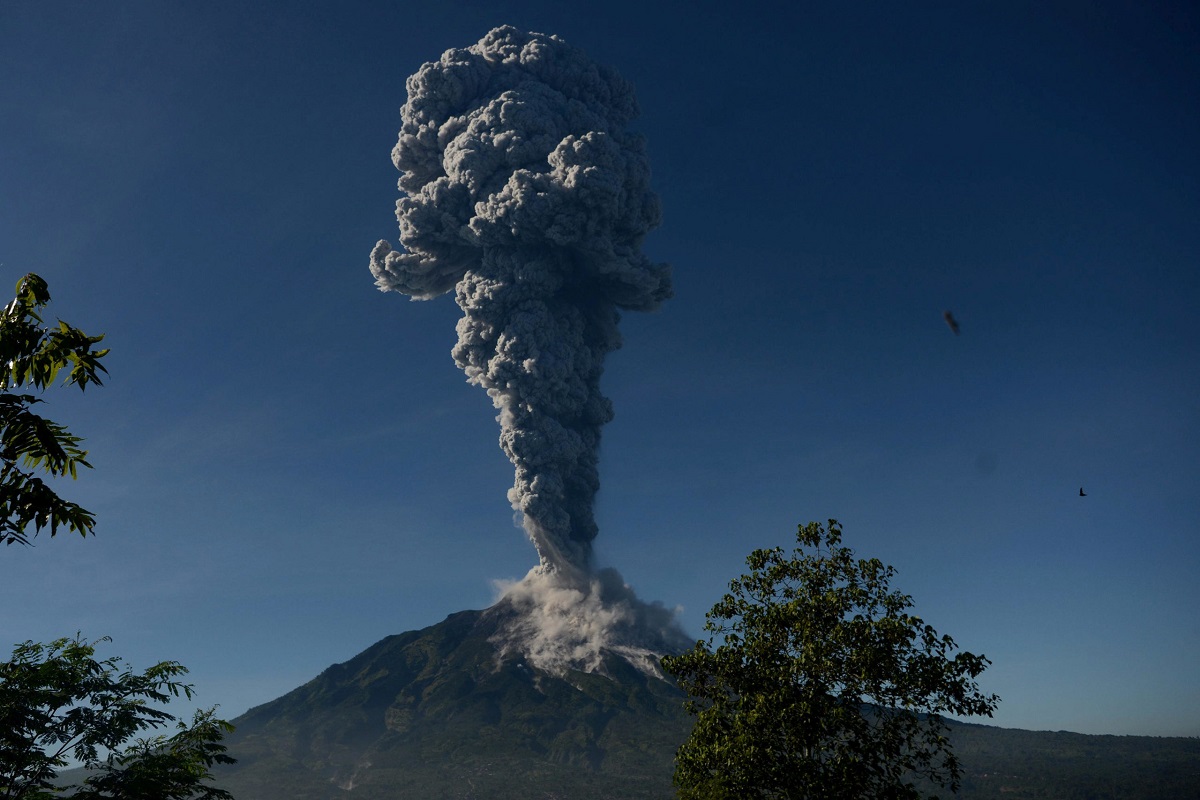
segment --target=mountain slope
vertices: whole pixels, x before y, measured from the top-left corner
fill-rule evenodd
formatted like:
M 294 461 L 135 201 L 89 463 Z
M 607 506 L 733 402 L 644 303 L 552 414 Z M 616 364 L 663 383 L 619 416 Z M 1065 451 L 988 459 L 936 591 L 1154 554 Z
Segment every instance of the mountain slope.
M 669 797 L 673 753 L 690 728 L 679 690 L 664 680 L 644 674 L 614 654 L 605 655 L 604 674 L 574 672 L 558 677 L 531 667 L 518 656 L 499 661 L 492 641 L 510 612 L 502 605 L 483 611 L 460 612 L 429 628 L 386 638 L 344 664 L 332 666 L 307 684 L 234 720 L 238 730 L 227 742 L 239 765 L 221 773 L 220 782 L 241 800 L 377 798 L 656 798 Z
M 950 722 L 950 739 L 963 765 L 964 781 L 958 797 L 964 800 L 1033 800 L 1038 797 L 1060 800 L 1200 800 L 1200 738 L 1093 735 L 1066 732 L 1032 731 Z

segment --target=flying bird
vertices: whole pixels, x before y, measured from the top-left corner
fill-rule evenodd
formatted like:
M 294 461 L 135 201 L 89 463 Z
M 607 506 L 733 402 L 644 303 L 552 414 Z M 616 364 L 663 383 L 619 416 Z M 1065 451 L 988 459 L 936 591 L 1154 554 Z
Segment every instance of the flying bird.
M 945 321 L 955 335 L 959 335 L 960 331 L 959 324 L 955 319 L 951 311 L 948 310 L 943 313 L 943 317 Z
M 1084 491 L 1082 487 L 1080 487 L 1079 492 L 1079 496 L 1082 497 L 1086 497 L 1087 495 Z

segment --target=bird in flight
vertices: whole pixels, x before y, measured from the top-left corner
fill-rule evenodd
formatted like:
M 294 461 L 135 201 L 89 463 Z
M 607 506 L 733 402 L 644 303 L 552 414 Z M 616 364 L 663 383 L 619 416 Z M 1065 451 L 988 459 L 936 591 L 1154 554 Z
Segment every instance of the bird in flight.
M 960 331 L 959 324 L 955 319 L 951 311 L 948 310 L 943 313 L 943 317 L 947 324 L 955 335 L 959 335 Z
M 1086 497 L 1087 495 L 1084 491 L 1082 487 L 1080 487 L 1079 492 L 1079 496 L 1082 497 Z

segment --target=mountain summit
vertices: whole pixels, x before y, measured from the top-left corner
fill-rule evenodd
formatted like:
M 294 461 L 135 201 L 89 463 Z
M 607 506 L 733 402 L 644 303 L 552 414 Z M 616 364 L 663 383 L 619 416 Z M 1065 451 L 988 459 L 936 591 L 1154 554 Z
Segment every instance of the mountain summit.
M 682 706 L 682 692 L 656 673 L 656 666 L 620 648 L 602 649 L 592 671 L 543 669 L 512 647 L 504 647 L 521 616 L 511 601 L 503 600 L 485 611 L 461 611 L 428 628 L 385 638 L 345 663 L 334 665 L 303 686 L 240 717 L 228 748 L 239 764 L 221 771 L 219 783 L 241 800 L 445 799 L 664 798 L 671 795 L 672 756 L 692 725 Z

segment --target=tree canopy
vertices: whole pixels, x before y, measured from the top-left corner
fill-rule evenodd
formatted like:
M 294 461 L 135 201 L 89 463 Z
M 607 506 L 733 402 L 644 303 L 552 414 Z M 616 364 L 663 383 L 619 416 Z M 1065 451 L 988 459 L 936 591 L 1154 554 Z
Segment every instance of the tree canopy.
M 220 741 L 233 726 L 215 718 L 213 710 L 197 711 L 190 726 L 157 706 L 178 697 L 192 698 L 193 687 L 178 680 L 188 670 L 176 662 L 161 662 L 137 674 L 116 657 L 97 661 L 94 644 L 77 637 L 46 644 L 26 642 L 16 647 L 10 661 L 0 663 L 0 798 L 28 800 L 57 797 L 73 800 L 191 800 L 226 800 L 231 794 L 205 784 L 215 763 L 232 763 Z M 89 770 L 82 784 L 60 794 L 55 790 L 57 773 L 72 761 Z M 180 731 L 173 736 L 157 735 L 126 743 L 142 732 L 159 729 L 174 723 Z
M 95 659 L 95 644 L 77 636 L 44 644 L 28 641 L 15 647 L 10 661 L 0 662 L 0 797 L 9 800 L 46 800 L 55 796 L 78 800 L 227 800 L 231 795 L 208 784 L 214 764 L 232 763 L 220 741 L 233 726 L 215 717 L 215 709 L 198 711 L 189 725 L 158 706 L 181 696 L 191 699 L 193 688 L 177 679 L 188 671 L 177 662 L 161 662 L 139 674 L 124 666 L 119 658 Z M 0 316 L 0 541 L 29 545 L 29 526 L 36 533 L 47 527 L 52 537 L 62 525 L 85 536 L 94 530 L 95 516 L 75 503 L 64 500 L 37 475 L 76 477 L 78 466 L 90 467 L 76 437 L 64 426 L 32 412 L 40 397 L 11 391 L 24 386 L 44 391 L 67 368 L 66 385 L 100 384 L 100 374 L 107 372 L 100 361 L 109 351 L 94 349 L 104 336 L 91 336 L 60 320 L 56 326 L 45 326 L 40 311 L 51 301 L 46 281 L 31 272 L 18 281 L 15 297 Z M 81 785 L 58 789 L 59 772 L 72 761 L 88 769 Z M 131 741 L 140 733 L 157 730 L 174 723 L 179 731 L 172 736 L 156 735 Z
M 842 528 L 834 519 L 826 526 L 816 522 L 798 527 L 798 546 L 789 558 L 782 548 L 755 550 L 747 559 L 750 572 L 730 582 L 729 592 L 708 612 L 705 630 L 711 636 L 679 656 L 663 658 L 663 666 L 690 696 L 686 706 L 697 718 L 692 734 L 677 752 L 675 782 L 680 797 L 710 800 L 753 798 L 920 798 L 922 783 L 957 790 L 961 779 L 959 763 L 950 747 L 942 714 L 991 716 L 999 698 L 981 693 L 975 680 L 990 662 L 982 655 L 956 651 L 956 643 L 911 613 L 912 598 L 889 587 L 895 571 L 876 559 L 858 559 L 842 543 Z
M 104 336 L 91 336 L 61 320 L 52 326 L 44 324 L 40 311 L 51 301 L 48 286 L 42 278 L 30 272 L 17 282 L 15 298 L 4 308 L 0 318 L 0 512 L 0 541 L 6 544 L 30 544 L 28 530 L 32 525 L 34 537 L 45 527 L 53 537 L 61 526 L 85 536 L 94 531 L 95 516 L 77 504 L 63 499 L 37 474 L 76 478 L 78 468 L 91 466 L 86 460 L 87 452 L 78 447 L 82 440 L 60 424 L 34 413 L 31 409 L 43 400 L 35 395 L 11 391 L 28 386 L 41 391 L 52 385 L 65 368 L 68 372 L 63 385 L 77 385 L 82 392 L 89 384 L 101 385 L 100 374 L 108 372 L 100 361 L 109 351 L 94 349 Z

